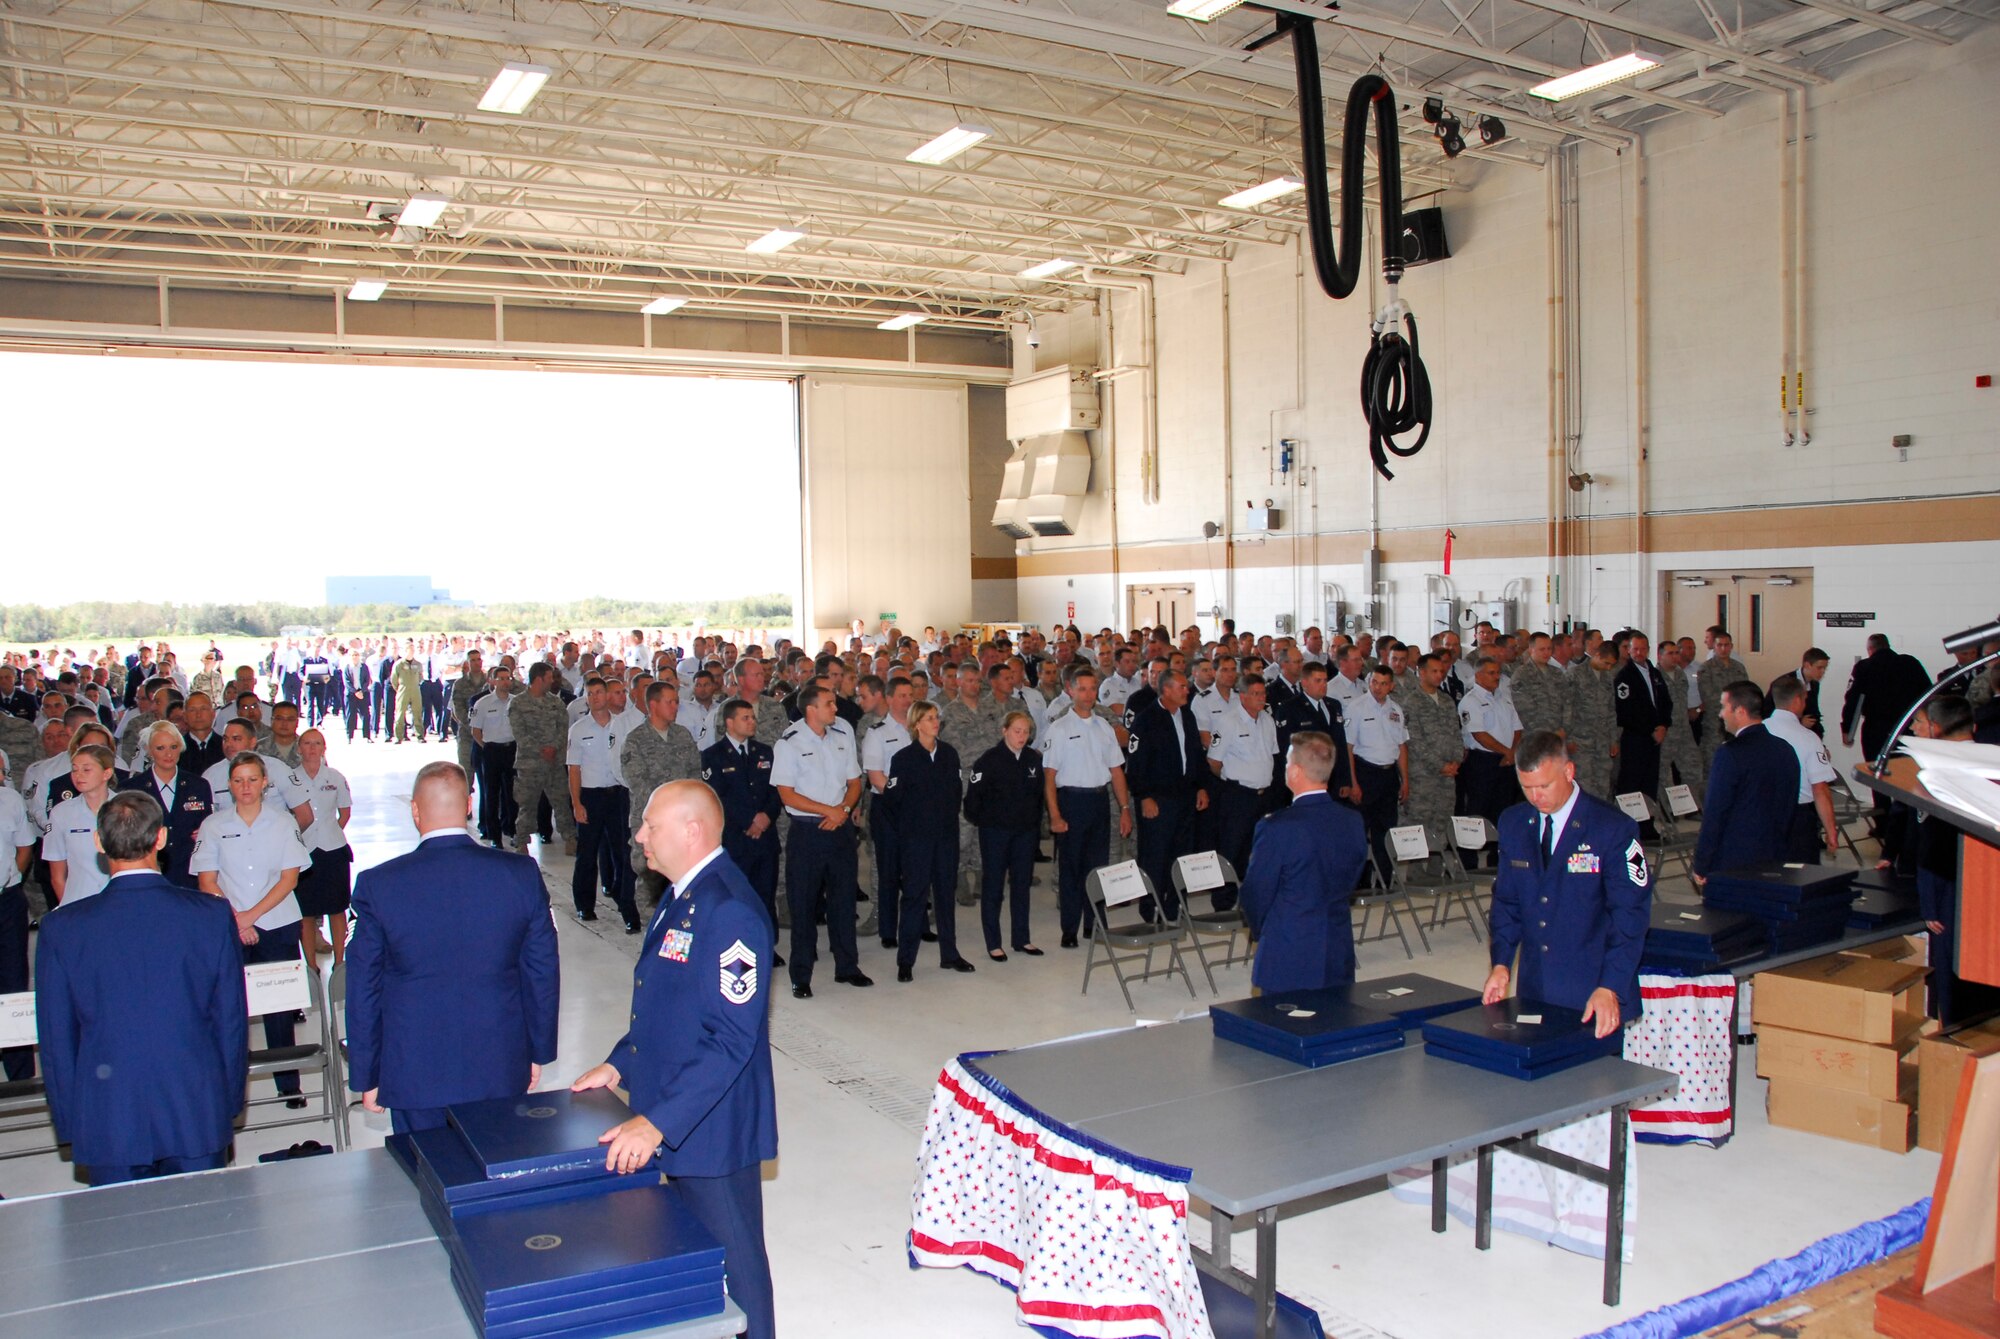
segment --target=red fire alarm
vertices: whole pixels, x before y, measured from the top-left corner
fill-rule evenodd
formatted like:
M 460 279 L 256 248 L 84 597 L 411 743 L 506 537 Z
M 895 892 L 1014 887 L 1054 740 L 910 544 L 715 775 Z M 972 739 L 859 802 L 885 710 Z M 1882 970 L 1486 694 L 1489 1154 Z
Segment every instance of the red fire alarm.
M 1975 384 L 1976 388 L 1991 388 L 1993 384 L 1993 377 L 1989 374 L 1978 374 L 1975 379 Z

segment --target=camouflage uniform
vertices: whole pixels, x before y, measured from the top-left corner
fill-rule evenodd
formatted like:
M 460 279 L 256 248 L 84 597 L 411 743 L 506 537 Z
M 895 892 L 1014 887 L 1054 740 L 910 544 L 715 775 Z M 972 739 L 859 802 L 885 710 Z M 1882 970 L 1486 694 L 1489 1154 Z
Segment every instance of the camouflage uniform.
M 1688 786 L 1699 805 L 1705 792 L 1705 773 L 1703 752 L 1694 736 L 1688 713 L 1687 680 L 1683 670 L 1665 672 L 1671 707 L 1671 722 L 1660 752 L 1660 776 L 1659 793 L 1663 796 L 1668 785 L 1673 784 L 1673 772 L 1678 771 L 1680 783 Z M 1719 713 L 1713 720 L 1719 731 Z
M 23 783 L 27 768 L 34 763 L 40 761 L 43 755 L 39 734 L 28 721 L 24 721 L 4 711 L 0 711 L 0 752 L 6 755 L 8 783 L 18 790 Z
M 1995 676 L 2000 674 L 2000 661 L 1995 666 L 1990 666 L 1973 676 L 1969 683 L 1964 684 L 1962 691 L 1968 702 L 1975 711 L 1983 707 L 1995 697 Z
M 573 848 L 577 835 L 567 778 L 566 759 L 569 720 L 561 699 L 552 689 L 539 697 L 530 692 L 514 694 L 509 703 L 509 722 L 516 741 L 515 794 L 521 821 L 528 826 L 519 829 L 523 837 L 532 831 L 537 818 L 539 800 L 547 798 L 554 822 L 567 847 Z M 540 756 L 543 748 L 555 749 L 555 761 L 549 761 Z
M 454 684 L 449 704 L 450 717 L 456 726 L 457 760 L 469 779 L 476 784 L 477 776 L 473 760 L 475 745 L 469 723 L 469 711 L 472 700 L 487 687 L 488 680 L 484 671 L 473 672 L 467 669 Z
M 1449 848 L 1456 787 L 1455 778 L 1443 774 L 1442 768 L 1463 759 L 1465 752 L 1457 703 L 1441 689 L 1429 694 L 1419 686 L 1401 700 L 1408 734 L 1409 799 L 1403 809 L 1410 821 L 1423 823 L 1428 847 L 1436 854 Z
M 759 742 L 771 747 L 791 723 L 788 713 L 780 701 L 765 695 L 761 695 L 750 701 L 755 719 L 754 737 Z
M 969 786 L 972 765 L 986 752 L 1000 742 L 1006 708 L 988 692 L 982 692 L 977 707 L 968 707 L 961 696 L 942 706 L 939 738 L 953 748 L 961 762 L 961 783 Z M 965 818 L 961 807 L 959 822 L 959 868 L 961 872 L 960 899 L 963 903 L 967 873 L 973 876 L 972 887 L 977 888 L 977 873 L 980 869 L 978 832 Z
M 1406 708 L 1411 696 L 1421 691 L 1420 684 L 1420 674 L 1416 668 L 1410 667 L 1395 676 L 1392 694 Z
M 287 769 L 295 771 L 303 766 L 299 745 L 299 738 L 296 734 L 288 746 L 278 746 L 274 736 L 260 741 L 257 749 L 259 753 L 284 765 Z
M 1731 683 L 1750 678 L 1747 669 L 1741 661 L 1731 658 L 1726 660 L 1718 656 L 1710 659 L 1701 666 L 1697 681 L 1703 708 L 1702 738 L 1699 742 L 1703 776 L 1712 770 L 1715 756 L 1726 741 L 1727 735 L 1721 723 L 1722 690 Z
M 650 901 L 658 902 L 664 887 L 664 878 L 649 868 L 636 836 L 645 806 L 657 787 L 671 781 L 700 779 L 702 772 L 701 756 L 691 733 L 676 722 L 670 722 L 663 733 L 647 722 L 631 730 L 620 752 L 620 768 L 631 803 L 632 860 L 638 883 Z
M 1511 682 L 1514 707 L 1521 720 L 1523 734 L 1546 730 L 1559 730 L 1564 727 L 1566 695 L 1566 674 L 1553 665 L 1539 666 L 1531 660 L 1522 660 L 1513 667 Z
M 127 714 L 121 724 L 115 754 L 118 765 L 128 770 L 136 770 L 144 747 L 143 741 L 151 725 L 161 718 L 149 710 L 137 709 Z M 38 737 L 34 760 L 39 760 L 40 750 Z
M 1608 801 L 1612 799 L 1614 770 L 1611 750 L 1618 738 L 1611 676 L 1586 663 L 1568 672 L 1565 730 L 1574 749 L 1579 787 L 1594 797 Z

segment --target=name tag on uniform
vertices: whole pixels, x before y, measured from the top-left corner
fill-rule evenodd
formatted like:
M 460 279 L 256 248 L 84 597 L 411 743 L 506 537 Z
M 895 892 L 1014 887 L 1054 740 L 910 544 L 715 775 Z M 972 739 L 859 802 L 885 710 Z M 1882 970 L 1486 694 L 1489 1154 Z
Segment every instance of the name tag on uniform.
M 690 931 L 670 928 L 663 939 L 658 956 L 671 961 L 685 963 L 688 959 L 692 944 L 693 935 Z
M 1567 863 L 1568 872 L 1572 874 L 1598 874 L 1601 870 L 1600 857 L 1591 853 L 1579 852 L 1569 856 Z

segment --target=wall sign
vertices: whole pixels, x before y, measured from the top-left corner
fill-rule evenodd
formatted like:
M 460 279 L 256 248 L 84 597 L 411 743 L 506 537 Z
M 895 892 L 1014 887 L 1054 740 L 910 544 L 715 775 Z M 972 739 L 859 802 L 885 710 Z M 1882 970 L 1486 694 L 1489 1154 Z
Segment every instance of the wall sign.
M 1861 628 L 1878 617 L 1874 611 L 1862 612 L 1832 612 L 1822 611 L 1816 613 L 1816 618 L 1830 628 Z

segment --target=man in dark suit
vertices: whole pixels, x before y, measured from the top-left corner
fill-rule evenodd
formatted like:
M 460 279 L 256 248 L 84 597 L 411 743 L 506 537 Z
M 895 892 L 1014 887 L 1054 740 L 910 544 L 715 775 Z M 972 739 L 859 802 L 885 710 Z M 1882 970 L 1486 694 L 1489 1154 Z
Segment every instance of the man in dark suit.
M 442 1127 L 447 1106 L 531 1091 L 556 1053 L 559 973 L 557 942 L 549 901 L 536 864 L 530 857 L 481 846 L 465 829 L 470 807 L 470 785 L 455 763 L 435 762 L 419 771 L 410 809 L 421 839 L 418 849 L 360 874 L 351 897 L 355 928 L 347 948 L 349 1084 L 370 1111 L 390 1110 L 396 1133 Z
M 1257 825 L 1246 870 L 1242 872 L 1241 906 L 1257 941 L 1252 982 L 1266 992 L 1338 987 L 1352 982 L 1356 971 L 1349 899 L 1367 859 L 1367 835 L 1358 811 L 1334 801 L 1327 791 L 1336 760 L 1332 738 L 1315 730 L 1294 734 L 1286 756 L 1285 781 L 1293 802 L 1286 808 L 1263 818 Z
M 1137 860 L 1152 883 L 1168 921 L 1178 919 L 1181 910 L 1171 877 L 1174 860 L 1193 851 L 1194 815 L 1208 807 L 1204 783 L 1208 771 L 1198 725 L 1188 703 L 1190 687 L 1184 672 L 1162 668 L 1157 679 L 1154 702 L 1131 715 L 1126 772 L 1128 789 L 1137 806 Z M 1156 916 L 1152 898 L 1142 899 L 1141 915 L 1150 922 Z
M 36 962 L 36 1002 L 41 1060 L 53 1123 L 93 1186 L 221 1167 L 227 1156 L 234 1118 L 244 1105 L 248 1064 L 247 1017 L 242 955 L 230 902 L 171 884 L 153 865 L 168 841 L 162 810 L 149 795 L 126 791 L 108 798 L 98 812 L 96 841 L 109 863 L 110 881 L 99 895 L 59 906 L 41 920 Z
M 603 1062 L 576 1080 L 574 1091 L 623 1085 L 635 1115 L 602 1135 L 610 1171 L 635 1172 L 657 1156 L 672 1190 L 724 1247 L 730 1295 L 748 1316 L 747 1339 L 772 1339 L 775 1333 L 770 1272 L 764 1243 L 760 1164 L 778 1153 L 768 1020 L 774 930 L 758 898 L 721 846 L 724 812 L 713 791 L 702 782 L 680 781 L 658 787 L 646 808 L 637 838 L 650 867 L 667 879 L 670 890 L 644 940 L 634 975 L 630 1028 Z
M 1274 695 L 1270 699 L 1280 757 L 1285 757 L 1294 734 L 1307 730 L 1326 734 L 1334 742 L 1335 756 L 1328 792 L 1339 799 L 1358 803 L 1358 788 L 1341 704 L 1327 692 L 1330 677 L 1325 665 L 1313 661 L 1302 668 L 1296 690 L 1281 700 Z M 1273 809 L 1282 809 L 1291 799 L 1275 784 L 1272 789 Z
M 1692 869 L 1692 878 L 1699 887 L 1714 873 L 1789 858 L 1797 815 L 1801 768 L 1795 749 L 1764 726 L 1763 692 L 1748 680 L 1727 684 L 1722 693 L 1719 725 L 1733 736 L 1716 754 L 1710 770 Z
M 1650 918 L 1651 876 L 1635 822 L 1622 812 L 1578 789 L 1565 738 L 1556 731 L 1536 731 L 1521 739 L 1514 762 L 1526 801 L 1503 812 L 1499 823 L 1500 863 L 1492 897 L 1490 955 L 1492 965 L 1482 996 L 1489 1005 L 1505 998 L 1514 982 L 1518 951 L 1518 996 L 1582 1011 L 1601 1039 L 1640 1012 L 1638 965 Z
M 1854 666 L 1841 713 L 1841 732 L 1844 744 L 1854 746 L 1857 722 L 1862 753 L 1871 765 L 1906 712 L 1932 685 L 1931 676 L 1915 658 L 1894 651 L 1886 634 L 1872 634 L 1867 638 L 1868 655 Z M 1878 796 L 1878 808 L 1887 802 Z
M 1660 750 L 1673 719 L 1672 701 L 1663 674 L 1648 658 L 1650 643 L 1643 633 L 1633 633 L 1628 639 L 1628 659 L 1614 676 L 1614 705 L 1619 734 L 1619 748 L 1614 786 L 1616 794 L 1635 793 L 1657 797 Z

